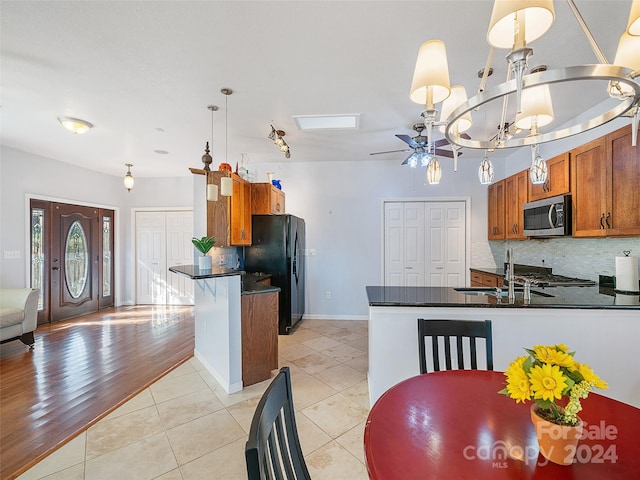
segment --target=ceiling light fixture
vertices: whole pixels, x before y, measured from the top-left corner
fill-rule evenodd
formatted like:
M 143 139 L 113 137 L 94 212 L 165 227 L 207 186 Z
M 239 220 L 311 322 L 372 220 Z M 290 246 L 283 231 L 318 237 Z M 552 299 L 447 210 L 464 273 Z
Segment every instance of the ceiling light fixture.
M 636 36 L 640 36 L 640 0 L 633 0 L 630 12 L 628 24 L 626 32 L 631 35 Z
M 58 117 L 57 119 L 64 128 L 70 132 L 76 134 L 80 134 L 88 132 L 92 127 L 93 129 L 93 124 L 84 120 L 70 117 Z
M 124 185 L 126 189 L 130 192 L 134 185 L 134 179 L 131 173 L 130 168 L 134 165 L 129 163 L 128 163 L 124 165 L 127 166 L 127 171 L 124 178 Z
M 229 163 L 228 162 L 228 97 L 234 92 L 228 88 L 221 88 L 221 93 L 225 95 L 225 162 Z M 220 179 L 220 195 L 228 197 L 232 196 L 233 190 L 233 181 L 230 177 L 226 176 Z
M 547 181 L 548 175 L 548 167 L 546 162 L 538 152 L 538 145 L 531 145 L 532 157 L 532 164 L 530 168 L 529 173 L 530 179 L 532 184 L 543 184 Z
M 435 184 L 439 184 L 441 180 L 442 176 L 442 168 L 437 156 L 434 155 L 430 157 L 427 166 L 427 170 L 426 174 L 428 183 L 432 185 Z
M 282 130 L 278 130 L 273 127 L 273 125 L 270 125 L 272 129 L 267 138 L 273 141 L 275 145 L 279 147 L 282 152 L 284 153 L 286 158 L 290 158 L 290 148 L 283 138 L 285 136 L 285 132 Z
M 444 127 L 444 135 L 451 144 L 463 148 L 483 149 L 520 147 L 527 145 L 536 145 L 574 135 L 599 126 L 630 111 L 636 126 L 640 115 L 640 84 L 636 75 L 640 73 L 631 69 L 629 65 L 612 65 L 608 63 L 583 19 L 573 0 L 566 0 L 598 60 L 598 64 L 573 66 L 527 74 L 529 58 L 534 51 L 527 45 L 544 35 L 554 22 L 555 14 L 552 0 L 495 0 L 487 35 L 487 40 L 491 48 L 487 64 L 483 72 L 489 72 L 494 48 L 508 48 L 509 73 L 506 81 L 490 89 L 484 89 L 487 75 L 483 74 L 478 94 L 458 105 L 447 117 L 436 121 L 437 112 L 435 104 L 446 100 L 451 91 L 445 45 L 441 40 L 431 40 L 423 43 L 419 50 L 410 91 L 410 100 L 425 106 L 423 115 L 429 138 L 432 126 Z M 621 97 L 619 102 L 607 111 L 588 120 L 548 132 L 538 130 L 549 117 L 548 112 L 542 111 L 523 116 L 527 109 L 527 90 L 537 87 L 541 90 L 548 89 L 551 85 L 586 80 L 611 81 L 629 92 Z M 529 118 L 532 128 L 527 128 L 530 135 L 519 137 L 501 134 L 496 138 L 474 138 L 461 134 L 472 111 L 492 101 L 503 101 L 502 117 L 498 123 L 511 125 L 516 122 L 515 115 L 522 124 L 523 118 Z M 640 0 L 634 0 L 628 28 L 635 24 L 633 19 L 640 15 Z M 507 119 L 507 101 L 515 93 L 515 106 L 512 120 Z
M 484 185 L 492 183 L 494 178 L 494 168 L 488 156 L 487 151 L 485 151 L 485 155 L 479 167 L 478 174 L 480 183 Z

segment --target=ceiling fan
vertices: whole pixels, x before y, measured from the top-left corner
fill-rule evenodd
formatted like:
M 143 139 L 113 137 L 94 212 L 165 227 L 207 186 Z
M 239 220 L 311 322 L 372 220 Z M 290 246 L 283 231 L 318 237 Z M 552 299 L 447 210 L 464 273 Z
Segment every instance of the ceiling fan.
M 418 162 L 424 157 L 428 157 L 431 152 L 428 152 L 429 144 L 429 140 L 427 136 L 422 134 L 426 127 L 423 122 L 418 122 L 411 127 L 418 133 L 414 138 L 401 134 L 396 134 L 396 137 L 407 143 L 410 148 L 399 150 L 379 152 L 370 153 L 370 155 L 375 155 L 402 152 L 412 152 L 402 163 L 402 165 L 408 164 L 413 167 L 417 166 Z M 447 150 L 439 148 L 450 143 L 445 139 L 436 140 L 432 143 L 434 151 L 435 155 L 444 157 L 453 158 L 456 156 L 452 150 Z M 457 156 L 462 155 L 459 152 Z M 466 134 L 461 135 L 466 137 Z

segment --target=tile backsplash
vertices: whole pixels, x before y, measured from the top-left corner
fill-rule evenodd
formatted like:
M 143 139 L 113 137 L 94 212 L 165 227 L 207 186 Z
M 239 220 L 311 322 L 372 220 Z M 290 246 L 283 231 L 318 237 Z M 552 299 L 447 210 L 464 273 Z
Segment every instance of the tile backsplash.
M 504 262 L 506 249 L 513 248 L 515 263 L 549 267 L 553 269 L 553 273 L 568 276 L 598 281 L 600 275 L 615 276 L 615 257 L 624 255 L 623 250 L 630 250 L 632 256 L 640 256 L 640 237 L 614 238 L 579 238 L 563 237 L 561 238 L 538 239 L 519 241 L 490 241 L 489 245 L 495 266 L 502 266 Z

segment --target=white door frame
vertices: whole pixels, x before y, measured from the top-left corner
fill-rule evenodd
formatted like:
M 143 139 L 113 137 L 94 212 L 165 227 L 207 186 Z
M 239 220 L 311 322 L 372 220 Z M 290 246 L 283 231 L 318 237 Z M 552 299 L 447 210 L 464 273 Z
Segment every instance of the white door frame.
M 422 202 L 428 203 L 433 202 L 464 202 L 465 210 L 465 284 L 469 286 L 469 281 L 470 275 L 469 270 L 471 254 L 471 196 L 463 196 L 461 197 L 415 197 L 385 198 L 381 199 L 380 212 L 381 212 L 380 235 L 382 248 L 380 249 L 381 281 L 380 285 L 385 285 L 385 203 Z

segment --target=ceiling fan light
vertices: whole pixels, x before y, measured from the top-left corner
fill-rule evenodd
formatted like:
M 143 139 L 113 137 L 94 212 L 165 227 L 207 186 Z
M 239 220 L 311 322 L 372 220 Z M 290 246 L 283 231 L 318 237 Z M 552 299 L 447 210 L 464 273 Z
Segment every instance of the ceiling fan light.
M 468 100 L 465 88 L 461 85 L 456 85 L 451 88 L 451 92 L 449 97 L 442 103 L 440 122 L 446 122 L 450 114 L 457 108 Z M 456 126 L 457 130 L 457 133 L 463 133 L 471 127 L 472 123 L 471 113 L 468 112 L 457 120 Z M 441 133 L 445 133 L 445 126 L 441 125 L 439 129 Z
M 422 152 L 420 155 L 420 159 L 421 167 L 428 167 L 433 157 L 427 153 L 426 152 Z
M 640 0 L 633 0 L 630 12 L 628 24 L 626 31 L 631 35 L 636 36 L 640 36 Z
M 478 174 L 480 183 L 484 185 L 492 183 L 494 178 L 494 167 L 486 154 L 479 167 Z
M 409 158 L 407 162 L 410 168 L 417 168 L 418 160 L 418 155 L 417 153 L 413 153 Z
M 495 0 L 486 40 L 490 45 L 497 48 L 512 49 L 514 45 L 516 19 L 516 15 L 522 19 L 524 30 L 524 42 L 530 43 L 541 37 L 553 25 L 555 18 L 553 0 Z
M 446 99 L 450 93 L 450 84 L 448 66 L 445 44 L 440 40 L 430 40 L 422 44 L 419 50 L 410 91 L 410 99 L 414 102 L 422 105 L 439 103 Z
M 517 114 L 515 123 L 518 128 L 523 129 L 531 130 L 534 120 L 537 122 L 537 127 L 542 127 L 552 122 L 554 118 L 553 107 L 548 83 L 523 90 L 522 95 L 522 104 L 521 113 Z
M 442 168 L 440 163 L 436 156 L 432 156 L 427 166 L 427 172 L 426 174 L 428 183 L 433 185 L 434 184 L 439 184 L 442 177 Z

